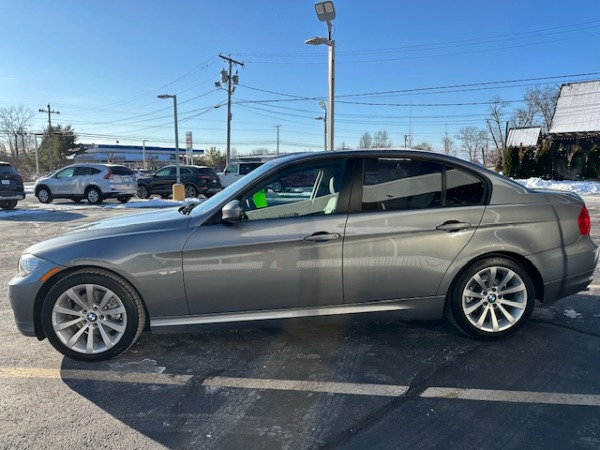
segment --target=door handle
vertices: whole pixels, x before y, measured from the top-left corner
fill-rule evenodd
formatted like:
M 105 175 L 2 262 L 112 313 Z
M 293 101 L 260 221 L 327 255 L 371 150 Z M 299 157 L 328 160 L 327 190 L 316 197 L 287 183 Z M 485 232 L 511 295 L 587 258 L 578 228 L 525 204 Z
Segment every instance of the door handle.
M 340 234 L 336 233 L 318 232 L 315 233 L 309 236 L 304 237 L 305 242 L 306 241 L 313 242 L 326 242 L 331 240 L 335 240 L 340 238 Z
M 436 229 L 441 231 L 454 232 L 463 230 L 471 228 L 473 226 L 467 222 L 462 222 L 454 220 L 449 220 L 437 226 Z

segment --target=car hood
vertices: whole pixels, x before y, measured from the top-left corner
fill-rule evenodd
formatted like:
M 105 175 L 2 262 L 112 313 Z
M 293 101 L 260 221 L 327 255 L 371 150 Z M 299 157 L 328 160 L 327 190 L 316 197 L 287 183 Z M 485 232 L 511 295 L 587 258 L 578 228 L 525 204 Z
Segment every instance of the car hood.
M 178 213 L 177 208 L 169 208 L 165 210 L 141 213 L 114 218 L 106 219 L 77 227 L 62 235 L 37 243 L 27 249 L 23 252 L 42 256 L 46 253 L 53 252 L 75 244 L 80 244 L 86 241 L 120 237 L 138 234 L 167 232 L 187 228 L 191 217 Z

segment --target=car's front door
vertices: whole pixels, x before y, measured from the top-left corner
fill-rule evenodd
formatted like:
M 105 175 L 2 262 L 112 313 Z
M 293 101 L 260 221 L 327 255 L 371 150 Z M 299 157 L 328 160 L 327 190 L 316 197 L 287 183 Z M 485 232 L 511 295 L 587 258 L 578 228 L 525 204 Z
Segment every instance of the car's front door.
M 239 196 L 244 212 L 244 219 L 235 224 L 215 223 L 198 228 L 186 243 L 183 254 L 185 285 L 191 314 L 270 310 L 288 308 L 309 308 L 341 305 L 343 301 L 342 284 L 342 252 L 346 214 L 336 212 L 337 193 L 335 179 L 342 179 L 346 160 L 336 160 L 296 167 L 290 172 L 312 176 L 312 182 L 288 192 L 274 192 L 270 186 L 276 179 L 271 178 L 251 187 Z
M 485 208 L 486 188 L 483 180 L 468 172 L 448 166 L 423 160 L 384 158 L 365 159 L 363 178 L 361 211 L 349 215 L 347 224 L 344 251 L 344 290 L 346 303 L 358 303 L 435 296 L 443 276 L 452 262 L 472 237 L 481 220 Z

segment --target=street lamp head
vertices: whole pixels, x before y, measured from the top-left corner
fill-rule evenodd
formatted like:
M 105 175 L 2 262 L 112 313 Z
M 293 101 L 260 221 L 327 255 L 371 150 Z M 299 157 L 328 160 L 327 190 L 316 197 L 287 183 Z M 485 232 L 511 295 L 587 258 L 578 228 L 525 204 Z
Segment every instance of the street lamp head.
M 305 44 L 314 45 L 320 45 L 322 44 L 330 46 L 332 45 L 332 41 L 324 37 L 312 37 L 306 40 L 305 39 Z
M 163 94 L 159 95 L 157 95 L 157 98 L 162 99 L 175 98 L 175 95 Z
M 324 122 L 325 118 L 326 117 L 321 116 L 317 116 L 319 117 L 315 117 L 315 120 L 323 120 Z
M 329 23 L 336 18 L 335 8 L 332 1 L 325 1 L 315 4 L 315 9 L 317 16 L 320 21 Z

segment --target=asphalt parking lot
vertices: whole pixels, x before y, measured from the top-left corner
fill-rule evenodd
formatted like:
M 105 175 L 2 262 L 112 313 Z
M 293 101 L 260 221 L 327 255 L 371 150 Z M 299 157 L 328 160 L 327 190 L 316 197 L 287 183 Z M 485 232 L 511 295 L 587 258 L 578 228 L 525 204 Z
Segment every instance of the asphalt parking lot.
M 297 449 L 434 448 L 489 449 L 522 448 L 600 448 L 600 279 L 594 281 L 589 290 L 562 300 L 549 309 L 537 309 L 530 323 L 517 334 L 496 343 L 471 340 L 444 322 L 404 323 L 389 317 L 286 322 L 263 326 L 203 328 L 145 334 L 124 356 L 102 363 L 84 364 L 61 357 L 47 342 L 24 337 L 16 331 L 7 295 L 7 283 L 14 274 L 19 255 L 28 245 L 88 221 L 140 211 L 108 200 L 102 207 L 58 201 L 44 206 L 31 196 L 19 205 L 19 215 L 0 210 L 0 418 L 0 449 L 77 448 L 145 449 L 176 448 L 237 449 Z M 600 242 L 600 196 L 586 196 L 596 242 Z

